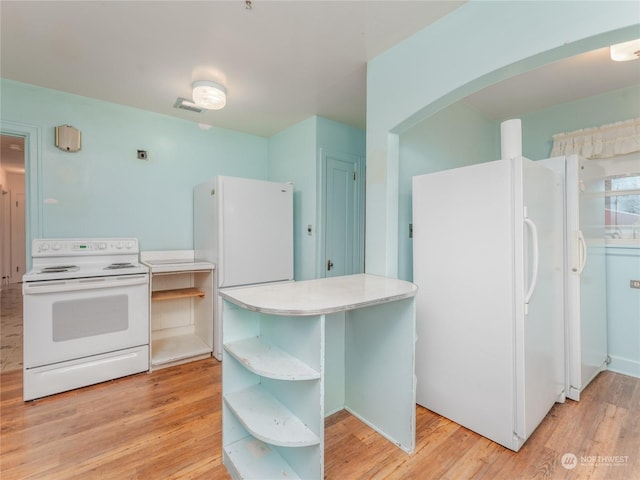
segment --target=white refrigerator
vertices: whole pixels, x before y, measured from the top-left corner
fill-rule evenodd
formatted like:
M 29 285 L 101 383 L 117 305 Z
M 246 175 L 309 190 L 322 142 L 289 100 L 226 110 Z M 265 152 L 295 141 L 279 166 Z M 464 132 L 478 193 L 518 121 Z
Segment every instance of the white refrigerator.
M 562 179 L 550 169 L 521 157 L 516 157 L 413 177 L 414 282 L 420 287 L 416 299 L 418 336 L 416 350 L 417 403 L 515 451 L 519 450 L 556 401 L 564 401 L 564 377 Z
M 564 216 L 565 220 L 565 311 L 566 333 L 566 394 L 568 398 L 578 401 L 581 393 L 596 375 L 607 367 L 606 261 L 605 236 L 605 223 L 604 170 L 595 162 L 584 159 L 575 155 L 541 159 L 540 163 L 551 168 L 562 176 L 565 182 Z
M 218 176 L 194 187 L 194 247 L 196 260 L 205 260 L 215 263 L 215 289 L 216 301 L 214 305 L 214 344 L 213 355 L 221 361 L 222 355 L 222 301 L 217 292 L 223 288 L 293 280 L 293 184 L 225 176 Z

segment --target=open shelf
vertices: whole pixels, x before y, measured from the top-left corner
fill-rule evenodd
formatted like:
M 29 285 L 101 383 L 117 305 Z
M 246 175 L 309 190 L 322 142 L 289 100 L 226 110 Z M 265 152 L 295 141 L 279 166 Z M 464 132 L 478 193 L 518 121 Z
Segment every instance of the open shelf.
M 153 291 L 151 296 L 152 300 L 171 300 L 176 299 L 198 297 L 202 298 L 205 296 L 205 292 L 199 289 L 195 288 L 182 288 L 178 289 L 165 290 L 157 291 Z
M 240 423 L 256 438 L 272 445 L 287 447 L 302 447 L 320 444 L 320 438 L 285 406 L 259 384 L 245 389 L 224 395 L 224 401 L 234 414 Z
M 197 356 L 211 353 L 211 347 L 204 342 L 201 338 L 194 334 L 185 334 L 181 335 L 156 339 L 152 340 L 152 349 L 153 353 L 152 360 L 152 365 L 157 366 L 174 362 Z
M 141 251 L 141 261 L 150 268 L 150 306 L 151 368 L 162 368 L 211 356 L 213 349 L 213 309 L 215 300 L 214 289 L 215 278 L 214 273 L 215 265 L 209 262 L 196 260 L 194 250 Z
M 320 378 L 320 373 L 309 366 L 297 358 L 280 349 L 275 346 L 265 342 L 256 336 L 249 338 L 229 343 L 224 345 L 225 350 L 233 356 L 249 370 L 256 374 L 261 376 L 275 379 L 295 381 L 296 380 L 312 380 Z
M 248 436 L 224 448 L 224 462 L 228 469 L 237 474 L 232 476 L 233 478 L 252 479 L 277 478 L 296 479 L 300 478 L 283 459 L 274 448 L 255 438 Z

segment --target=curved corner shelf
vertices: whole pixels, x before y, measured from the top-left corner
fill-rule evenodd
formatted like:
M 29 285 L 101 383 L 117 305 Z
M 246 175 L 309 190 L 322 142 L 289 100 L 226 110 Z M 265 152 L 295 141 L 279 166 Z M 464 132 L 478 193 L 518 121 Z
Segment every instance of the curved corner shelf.
M 265 342 L 256 336 L 250 338 L 236 341 L 224 345 L 225 350 L 251 371 L 256 374 L 264 377 L 281 380 L 295 381 L 300 380 L 314 380 L 320 378 L 320 373 L 309 366 L 300 360 L 275 346 Z
M 240 423 L 256 438 L 272 445 L 287 447 L 304 447 L 320 444 L 320 438 L 286 407 L 259 384 L 242 390 L 224 395 L 224 401 L 234 414 Z
M 255 438 L 250 436 L 241 439 L 230 445 L 224 448 L 224 462 L 231 474 L 232 478 L 252 479 L 277 478 L 291 480 L 295 480 L 300 478 L 278 453 L 278 452 L 269 445 Z

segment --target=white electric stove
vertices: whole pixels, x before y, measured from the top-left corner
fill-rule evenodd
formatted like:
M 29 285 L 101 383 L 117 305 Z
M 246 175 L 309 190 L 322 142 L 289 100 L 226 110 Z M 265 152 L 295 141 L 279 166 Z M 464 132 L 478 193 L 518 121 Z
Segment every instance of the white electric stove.
M 148 370 L 149 366 L 149 269 L 139 262 L 139 244 L 136 238 L 93 238 L 89 239 L 35 239 L 32 244 L 32 269 L 23 277 L 24 333 L 24 399 L 28 400 Z

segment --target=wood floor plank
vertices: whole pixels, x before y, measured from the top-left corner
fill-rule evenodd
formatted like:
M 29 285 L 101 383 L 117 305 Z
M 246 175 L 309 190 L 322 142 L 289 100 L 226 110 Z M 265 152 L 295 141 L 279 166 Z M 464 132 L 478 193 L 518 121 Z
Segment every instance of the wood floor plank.
M 442 476 L 442 480 L 475 479 L 487 466 L 495 455 L 502 447 L 495 443 L 482 437 L 476 436 L 475 441 L 473 445 L 459 456 L 457 460 Z
M 230 479 L 222 463 L 221 430 L 221 367 L 215 359 L 207 359 L 143 374 L 135 375 L 25 403 L 22 399 L 22 371 L 0 374 L 0 479 L 72 480 Z M 640 479 L 640 379 L 603 371 L 585 391 L 579 401 L 556 405 L 517 454 L 420 406 L 416 407 L 416 452 L 411 455 L 405 453 L 346 411 L 341 411 L 327 418 L 325 425 L 325 478 L 333 480 L 369 479 L 450 480 L 617 480 Z M 575 454 L 578 464 L 571 470 L 562 466 L 562 455 Z M 625 460 L 613 463 L 611 457 Z

